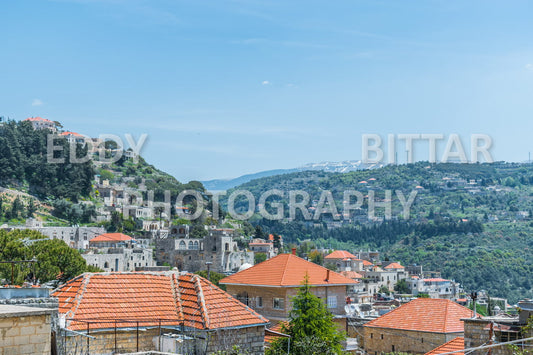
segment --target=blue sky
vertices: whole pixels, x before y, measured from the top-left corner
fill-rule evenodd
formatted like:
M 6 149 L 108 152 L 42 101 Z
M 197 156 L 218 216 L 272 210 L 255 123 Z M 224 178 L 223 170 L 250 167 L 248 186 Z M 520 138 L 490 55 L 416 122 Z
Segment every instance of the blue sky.
M 420 133 L 460 134 L 468 151 L 470 133 L 488 133 L 495 142 L 491 152 L 495 160 L 525 161 L 533 147 L 533 27 L 531 20 L 533 5 L 530 1 L 376 1 L 285 1 L 251 0 L 223 1 L 94 0 L 22 1 L 1 2 L 0 69 L 0 115 L 19 120 L 33 115 L 60 121 L 67 128 L 87 135 L 116 134 L 150 135 L 142 154 L 151 163 L 182 180 L 234 177 L 247 173 L 276 168 L 290 168 L 313 162 L 361 159 L 361 135 L 367 133 L 385 134 Z M 417 159 L 428 159 L 422 143 Z

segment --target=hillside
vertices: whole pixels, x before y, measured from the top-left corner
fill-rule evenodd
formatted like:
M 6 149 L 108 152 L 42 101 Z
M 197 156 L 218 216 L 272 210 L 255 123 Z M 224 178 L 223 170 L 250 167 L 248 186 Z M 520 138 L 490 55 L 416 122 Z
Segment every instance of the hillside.
M 310 163 L 297 168 L 287 169 L 281 169 L 269 170 L 256 173 L 243 175 L 239 177 L 231 179 L 218 179 L 202 181 L 202 183 L 208 191 L 222 191 L 227 190 L 256 179 L 277 175 L 295 173 L 293 172 L 314 171 L 337 172 L 342 173 L 366 169 L 370 169 L 382 167 L 374 164 L 364 164 L 360 161 L 344 161 L 342 162 L 332 162 Z
M 257 214 L 252 218 L 253 224 L 261 225 L 265 231 L 281 233 L 287 242 L 296 242 L 308 239 L 314 241 L 317 247 L 351 249 L 378 249 L 387 257 L 406 263 L 421 263 L 426 270 L 442 270 L 443 276 L 460 280 L 468 290 L 485 289 L 495 296 L 509 297 L 512 302 L 521 297 L 533 297 L 531 278 L 533 271 L 532 249 L 533 245 L 533 222 L 532 218 L 533 194 L 533 165 L 497 163 L 491 164 L 430 164 L 421 162 L 415 164 L 385 167 L 380 169 L 352 172 L 344 174 L 308 171 L 253 180 L 236 188 L 252 192 L 257 201 L 263 192 L 273 189 L 279 189 L 285 192 L 284 198 L 271 197 L 265 204 L 268 211 L 274 201 L 284 204 L 284 216 L 288 217 L 288 203 L 287 192 L 293 190 L 305 190 L 310 194 L 309 211 L 316 207 L 321 193 L 326 190 L 331 191 L 340 216 L 324 214 L 316 220 L 305 220 L 300 213 L 295 220 L 274 221 L 263 219 Z M 384 220 L 383 208 L 376 209 L 376 218 L 368 220 L 368 195 L 372 191 L 382 203 L 386 190 L 392 190 L 392 219 Z M 347 216 L 341 214 L 343 203 L 343 192 L 352 189 L 361 192 L 366 198 L 360 209 Z M 395 193 L 398 189 L 406 196 L 415 189 L 417 193 L 407 221 L 402 216 L 401 204 Z M 246 202 L 237 198 L 237 209 L 245 209 Z

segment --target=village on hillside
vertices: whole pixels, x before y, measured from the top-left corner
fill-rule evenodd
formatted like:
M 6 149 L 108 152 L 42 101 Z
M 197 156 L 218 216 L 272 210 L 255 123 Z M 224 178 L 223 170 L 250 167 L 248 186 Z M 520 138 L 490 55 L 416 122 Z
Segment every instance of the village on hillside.
M 135 187 L 125 181 L 115 183 L 101 176 L 94 176 L 99 200 L 93 222 L 110 222 L 116 213 L 131 216 L 139 231 L 132 235 L 124 231 L 107 231 L 104 225 L 50 225 L 41 218 L 27 218 L 24 224 L 3 224 L 0 229 L 5 233 L 31 231 L 39 233 L 41 239 L 23 239 L 27 246 L 45 240 L 59 240 L 78 253 L 95 272 L 85 272 L 67 280 L 57 280 L 41 284 L 34 276 L 17 286 L 13 277 L 0 280 L 0 354 L 112 354 L 119 353 L 152 354 L 274 354 L 291 341 L 290 330 L 297 311 L 293 303 L 306 292 L 319 301 L 340 341 L 341 351 L 359 354 L 482 354 L 509 355 L 530 349 L 532 342 L 533 301 L 526 299 L 509 306 L 507 299 L 492 297 L 485 291 L 466 292 L 458 281 L 442 278 L 440 270 L 426 270 L 420 265 L 407 265 L 401 260 L 382 260 L 379 251 L 318 249 L 304 250 L 285 243 L 282 235 L 261 233 L 260 228 L 251 236 L 243 235 L 241 225 L 232 221 L 205 223 L 200 227 L 169 218 L 154 199 L 139 203 L 131 198 L 147 192 L 142 180 Z M 47 129 L 77 144 L 86 144 L 86 138 L 76 132 L 60 131 L 56 122 L 37 117 L 27 119 L 36 130 Z M 13 275 L 24 267 L 31 269 L 37 260 L 0 260 L 12 268 Z M 185 214 L 192 213 L 189 206 L 175 206 Z M 125 158 L 135 160 L 136 154 L 129 149 Z M 471 186 L 473 193 L 480 187 Z M 93 146 L 103 143 L 95 140 Z

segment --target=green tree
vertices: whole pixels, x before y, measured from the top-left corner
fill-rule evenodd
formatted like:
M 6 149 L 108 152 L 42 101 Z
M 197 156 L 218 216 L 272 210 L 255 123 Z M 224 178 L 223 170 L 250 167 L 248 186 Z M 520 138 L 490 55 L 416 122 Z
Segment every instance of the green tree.
M 254 253 L 254 264 L 258 264 L 266 260 L 267 259 L 267 255 L 264 253 Z
M 406 281 L 404 280 L 406 279 L 400 279 L 394 287 L 395 292 L 396 292 L 400 294 L 406 294 L 410 293 L 410 291 Z
M 332 315 L 327 309 L 323 301 L 311 292 L 308 275 L 306 275 L 302 284 L 297 294 L 292 300 L 293 304 L 293 308 L 289 314 L 289 324 L 282 326 L 282 332 L 291 336 L 290 347 L 290 353 L 295 355 L 328 354 L 342 354 L 342 348 L 341 342 L 345 339 L 345 335 L 337 330 Z M 288 345 L 288 338 L 280 338 L 273 343 L 269 354 L 280 354 L 286 352 Z

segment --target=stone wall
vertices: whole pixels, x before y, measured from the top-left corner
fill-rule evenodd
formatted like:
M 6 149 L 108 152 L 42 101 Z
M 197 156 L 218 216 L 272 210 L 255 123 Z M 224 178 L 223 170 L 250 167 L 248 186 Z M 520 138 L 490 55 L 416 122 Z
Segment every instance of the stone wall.
M 51 311 L 48 310 L 15 306 L 0 306 L 0 355 L 17 354 L 39 354 L 48 355 L 51 351 Z
M 286 320 L 292 307 L 292 303 L 291 299 L 299 292 L 297 287 L 292 288 L 286 287 L 264 287 L 236 285 L 227 285 L 227 292 L 240 301 L 246 304 L 262 315 L 271 320 Z M 346 298 L 346 286 L 329 286 L 327 287 L 311 287 L 311 292 L 326 302 L 328 296 L 336 296 L 337 303 L 337 307 L 328 309 L 335 315 L 344 315 L 345 311 L 344 309 Z M 281 298 L 285 301 L 283 309 L 274 309 L 274 298 Z M 260 296 L 262 302 L 258 301 Z M 344 326 L 347 323 L 343 322 Z
M 137 332 L 135 328 L 126 330 L 117 330 L 115 344 L 115 330 L 88 333 L 95 338 L 88 338 L 82 335 L 76 335 L 72 333 L 63 333 L 58 342 L 58 346 L 61 352 L 69 355 L 100 354 L 110 354 L 114 352 L 121 353 L 141 351 L 159 351 L 159 328 L 144 329 L 140 328 L 137 342 Z M 236 345 L 252 354 L 264 354 L 264 326 L 237 329 L 213 331 L 208 333 L 200 331 L 185 332 L 184 335 L 194 339 L 183 343 L 182 353 L 208 354 L 220 350 L 227 350 Z M 161 334 L 175 332 L 162 329 Z
M 363 326 L 364 341 L 361 345 L 367 353 L 372 354 L 399 352 L 418 354 L 423 354 L 459 336 L 463 336 L 463 333 L 440 333 L 424 332 L 405 330 L 392 329 L 373 327 L 369 327 Z

